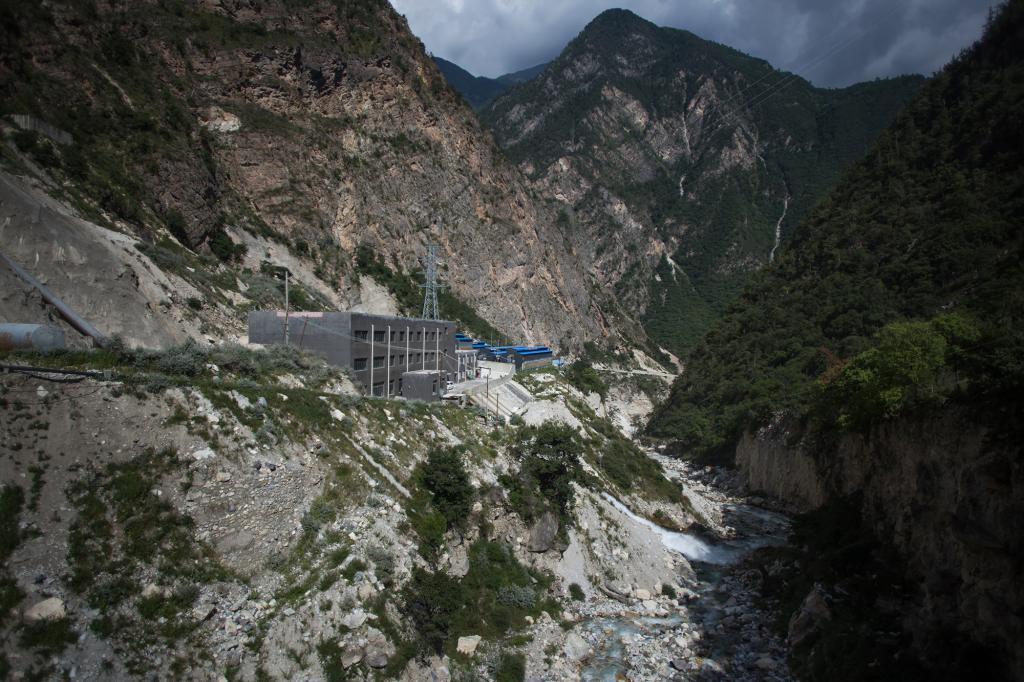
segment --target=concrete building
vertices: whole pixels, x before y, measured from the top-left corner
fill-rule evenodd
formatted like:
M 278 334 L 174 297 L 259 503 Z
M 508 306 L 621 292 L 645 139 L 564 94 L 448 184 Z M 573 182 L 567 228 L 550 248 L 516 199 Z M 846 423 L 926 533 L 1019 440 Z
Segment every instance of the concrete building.
M 352 312 L 292 312 L 286 317 L 283 311 L 254 311 L 249 314 L 249 343 L 265 345 L 286 343 L 321 356 L 331 364 L 351 369 L 368 394 L 384 397 L 403 396 L 403 375 L 408 372 L 429 370 L 438 375 L 439 390 L 444 390 L 443 381 L 457 381 L 461 362 L 456 356 L 455 323 L 450 321 L 384 316 Z
M 437 400 L 444 391 L 440 381 L 440 374 L 433 370 L 427 370 L 414 370 L 403 373 L 402 378 L 401 395 L 407 399 L 420 400 Z

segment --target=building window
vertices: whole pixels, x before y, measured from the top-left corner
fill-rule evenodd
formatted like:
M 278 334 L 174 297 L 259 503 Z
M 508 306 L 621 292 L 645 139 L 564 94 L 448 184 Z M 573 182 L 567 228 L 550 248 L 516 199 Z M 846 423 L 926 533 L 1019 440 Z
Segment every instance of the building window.
M 391 356 L 390 354 L 389 362 L 391 366 L 395 366 L 396 364 L 396 355 L 392 354 Z
M 374 341 L 382 344 L 385 340 L 385 331 L 374 331 Z
M 373 368 L 383 368 L 385 360 L 384 355 L 380 356 L 375 356 L 373 360 Z
M 365 370 L 367 367 L 367 358 L 358 358 L 353 360 L 353 370 L 358 371 Z
M 375 396 L 384 397 L 384 382 L 380 382 L 374 384 L 372 388 L 371 395 Z
M 401 365 L 405 364 L 406 360 L 405 355 L 403 354 L 398 354 L 396 357 L 396 363 L 397 365 Z
M 399 335 L 399 341 L 405 341 L 405 332 L 403 331 L 398 333 Z
M 361 341 L 365 341 L 364 342 L 368 340 L 368 331 L 364 330 L 358 330 L 353 333 L 355 339 Z

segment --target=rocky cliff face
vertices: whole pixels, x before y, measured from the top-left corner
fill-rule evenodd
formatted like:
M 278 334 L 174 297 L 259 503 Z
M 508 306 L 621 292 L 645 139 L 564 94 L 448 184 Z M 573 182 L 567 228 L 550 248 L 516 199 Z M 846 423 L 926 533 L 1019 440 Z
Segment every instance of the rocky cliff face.
M 274 242 L 283 245 L 318 290 L 342 292 L 358 287 L 350 258 L 358 245 L 371 246 L 394 270 L 415 271 L 429 239 L 440 243 L 444 275 L 455 293 L 507 334 L 533 341 L 571 344 L 610 332 L 578 256 L 561 246 L 566 239 L 552 212 L 494 146 L 466 105 L 450 90 L 405 23 L 385 2 L 251 2 L 231 1 L 149 2 L 123 7 L 104 3 L 19 5 L 5 9 L 5 55 L 0 71 L 4 115 L 29 114 L 72 135 L 73 143 L 64 144 L 9 126 L 18 142 L 3 154 L 8 171 L 46 176 L 50 188 L 94 222 L 157 244 L 172 234 L 183 246 L 236 261 L 241 242 L 262 252 L 248 255 L 258 269 Z
M 846 164 L 861 153 L 923 79 L 907 78 L 871 83 L 835 91 L 818 89 L 795 75 L 776 71 L 767 63 L 683 31 L 657 27 L 622 9 L 600 14 L 540 76 L 494 100 L 481 114 L 499 141 L 538 188 L 560 200 L 560 218 L 574 246 L 600 282 L 642 313 L 648 333 L 666 348 L 681 353 L 698 339 L 753 272 L 772 260 L 781 242 L 808 208 L 820 198 Z
M 949 632 L 992 651 L 999 665 L 1005 665 L 1008 678 L 1019 678 L 1024 671 L 1024 625 L 1020 616 L 1024 595 L 1020 581 L 1024 510 L 1024 474 L 1016 444 L 994 440 L 993 434 L 964 412 L 951 410 L 924 417 L 889 421 L 866 435 L 850 434 L 824 448 L 809 441 L 793 446 L 793 431 L 781 423 L 745 436 L 736 450 L 737 463 L 750 486 L 807 511 L 833 499 L 860 493 L 863 517 L 873 533 L 895 547 L 905 562 L 910 582 L 919 586 L 911 613 L 906 613 L 906 623 L 925 656 L 942 648 Z

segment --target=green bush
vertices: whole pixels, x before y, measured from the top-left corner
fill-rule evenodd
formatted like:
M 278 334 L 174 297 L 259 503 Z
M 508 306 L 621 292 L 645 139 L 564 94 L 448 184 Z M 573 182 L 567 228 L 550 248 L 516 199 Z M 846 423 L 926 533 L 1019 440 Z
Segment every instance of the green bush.
M 585 601 L 585 594 L 581 586 L 577 583 L 571 583 L 569 586 L 569 593 L 571 598 L 575 601 Z
M 827 372 L 821 381 L 823 386 L 822 409 L 831 413 L 841 428 L 863 429 L 880 420 L 891 418 L 912 407 L 940 402 L 957 386 L 956 368 L 965 347 L 976 342 L 980 334 L 975 324 L 960 314 L 946 314 L 927 322 L 915 321 L 893 323 L 882 328 L 876 335 L 876 345 L 854 357 L 831 376 Z
M 589 362 L 585 360 L 579 360 L 569 365 L 565 371 L 565 377 L 568 382 L 584 394 L 596 393 L 600 395 L 603 400 L 606 396 L 608 389 L 607 385 Z
M 568 524 L 573 496 L 572 482 L 580 478 L 581 470 L 579 460 L 583 450 L 582 444 L 573 428 L 559 422 L 550 421 L 538 426 L 523 426 L 516 431 L 510 451 L 519 464 L 519 471 L 502 477 L 502 483 L 508 492 L 510 505 L 528 523 L 550 510 L 561 518 L 563 527 Z
M 502 656 L 495 672 L 495 682 L 523 682 L 525 675 L 526 660 L 523 654 L 504 653 Z
M 470 483 L 460 451 L 454 448 L 434 448 L 428 454 L 427 459 L 414 470 L 412 478 L 414 494 L 409 507 L 410 523 L 421 539 L 421 552 L 429 558 L 433 558 L 442 546 L 445 533 L 451 528 L 464 529 L 471 510 L 476 491 Z
M 517 561 L 511 549 L 499 543 L 479 540 L 469 548 L 469 571 L 460 581 L 442 571 L 430 572 L 417 568 L 403 590 L 406 609 L 419 636 L 417 646 L 423 652 L 441 653 L 452 648 L 456 637 L 475 633 L 491 641 L 497 641 L 509 632 L 524 627 L 526 615 L 538 616 L 541 610 L 556 611 L 558 605 L 548 600 L 540 600 L 539 595 L 551 581 L 549 577 L 532 572 Z
M 632 443 L 615 434 L 607 442 L 598 463 L 601 469 L 615 485 L 624 491 L 640 490 L 649 498 L 664 499 L 672 501 L 681 501 L 683 497 L 678 486 L 665 477 L 660 466 Z
M 463 527 L 470 512 L 475 493 L 464 466 L 462 456 L 458 450 L 453 448 L 431 450 L 423 468 L 423 484 L 431 494 L 432 505 L 444 517 L 448 527 Z

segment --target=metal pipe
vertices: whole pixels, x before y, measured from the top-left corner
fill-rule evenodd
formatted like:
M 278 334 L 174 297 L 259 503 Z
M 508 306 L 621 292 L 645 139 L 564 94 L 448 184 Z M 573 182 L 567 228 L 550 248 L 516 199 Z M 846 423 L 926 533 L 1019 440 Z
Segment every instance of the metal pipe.
M 96 345 L 102 348 L 109 344 L 109 339 L 101 333 L 28 272 L 3 253 L 0 256 L 13 271 L 17 275 L 27 283 L 38 290 L 44 300 L 51 305 L 77 330 L 84 335 L 92 338 Z
M 6 351 L 23 349 L 28 350 L 47 351 L 65 348 L 65 339 L 63 331 L 59 328 L 45 325 L 12 323 L 0 323 L 0 351 Z

